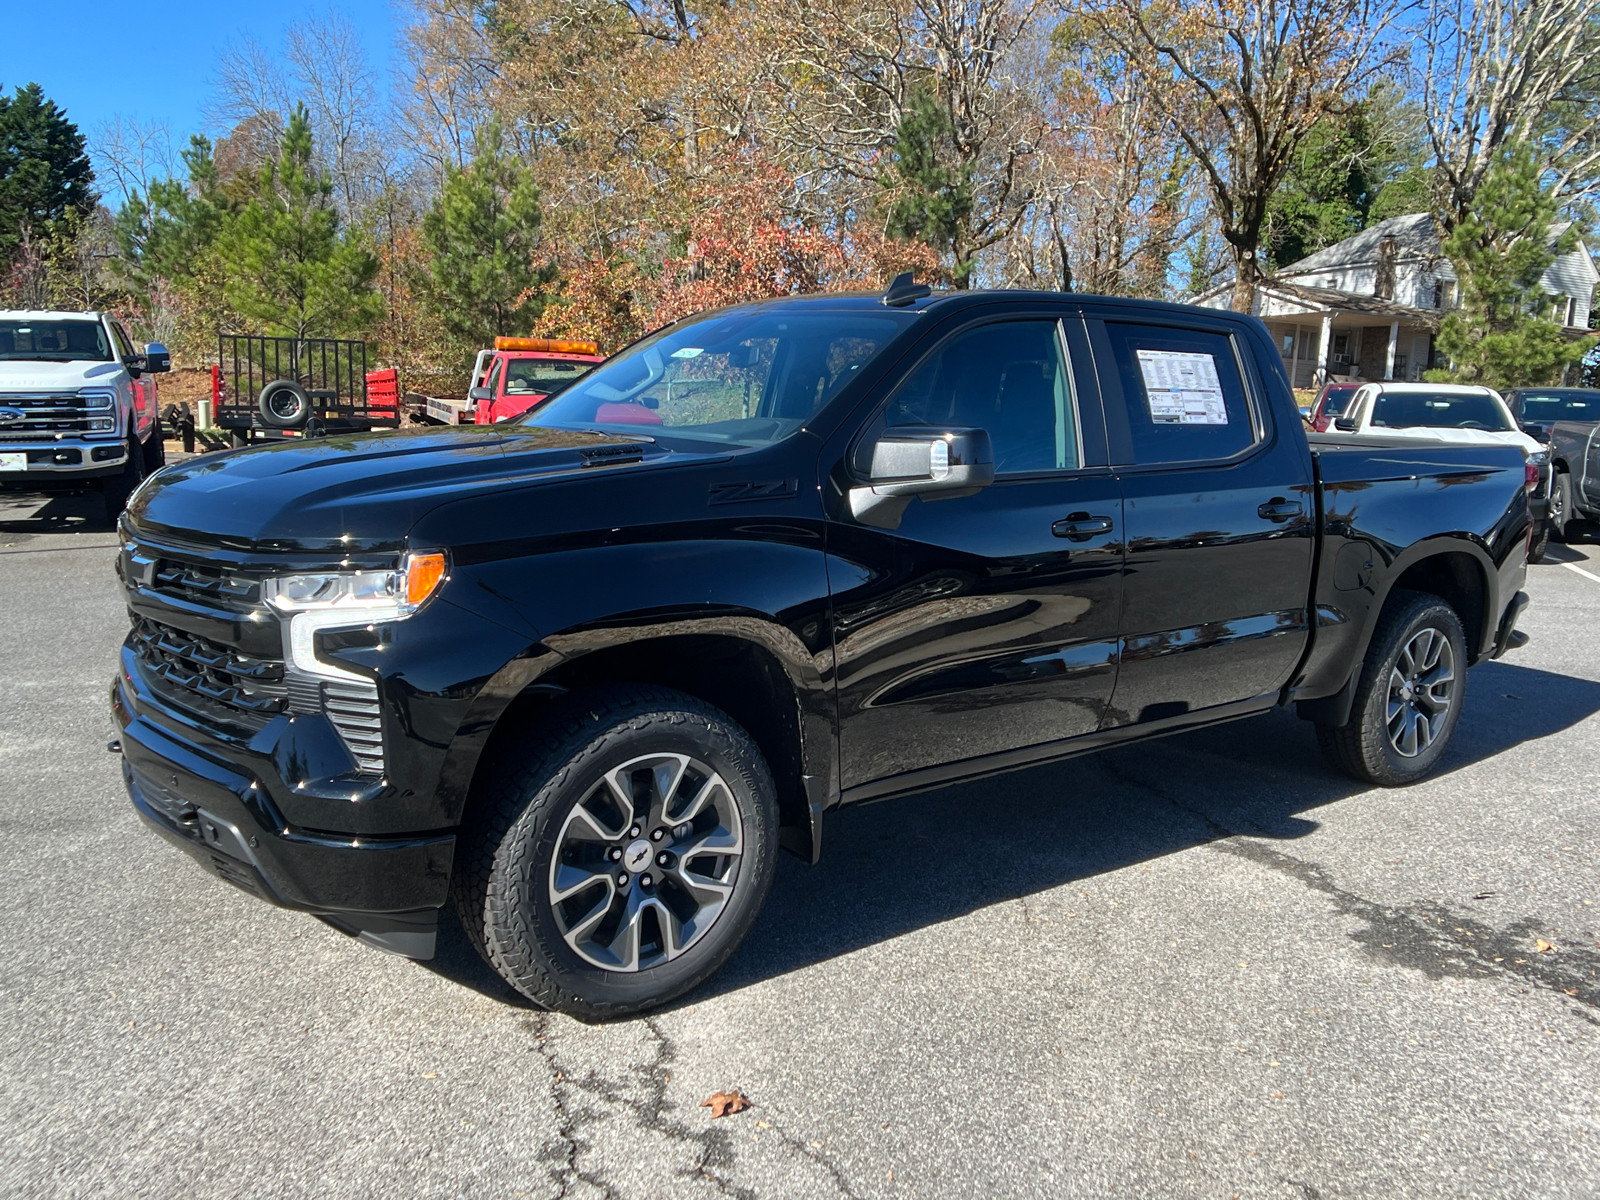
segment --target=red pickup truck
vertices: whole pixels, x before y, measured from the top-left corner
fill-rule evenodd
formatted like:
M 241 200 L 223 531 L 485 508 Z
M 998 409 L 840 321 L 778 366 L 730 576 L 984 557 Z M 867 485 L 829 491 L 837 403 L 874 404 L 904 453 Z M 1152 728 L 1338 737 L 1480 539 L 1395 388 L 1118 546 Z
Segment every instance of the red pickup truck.
M 407 395 L 407 402 L 428 421 L 446 424 L 492 424 L 518 416 L 559 388 L 581 377 L 604 359 L 595 342 L 497 336 L 493 348 L 479 351 L 466 398 Z

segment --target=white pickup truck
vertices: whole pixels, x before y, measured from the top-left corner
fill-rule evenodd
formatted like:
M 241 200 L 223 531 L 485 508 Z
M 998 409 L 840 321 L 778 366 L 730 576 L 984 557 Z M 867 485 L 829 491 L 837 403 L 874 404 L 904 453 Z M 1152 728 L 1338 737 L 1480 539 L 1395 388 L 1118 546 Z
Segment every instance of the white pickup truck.
M 145 377 L 171 370 L 167 348 L 154 342 L 137 351 L 120 322 L 109 314 L 90 311 L 0 311 L 0 490 L 102 492 L 108 521 L 116 521 L 136 485 L 166 462 L 155 379 Z

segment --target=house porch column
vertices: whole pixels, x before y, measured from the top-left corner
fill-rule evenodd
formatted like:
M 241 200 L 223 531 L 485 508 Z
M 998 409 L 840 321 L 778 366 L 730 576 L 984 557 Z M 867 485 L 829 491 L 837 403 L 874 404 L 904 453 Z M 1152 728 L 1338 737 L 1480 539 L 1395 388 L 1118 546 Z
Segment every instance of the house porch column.
M 1387 347 L 1384 380 L 1393 380 L 1399 333 L 1400 323 L 1396 318 L 1392 323 Z
M 1331 311 L 1323 315 L 1321 326 L 1317 359 L 1317 367 L 1313 377 L 1313 386 L 1319 387 L 1328 382 L 1331 373 L 1329 369 L 1329 356 L 1331 348 L 1331 332 L 1333 316 Z

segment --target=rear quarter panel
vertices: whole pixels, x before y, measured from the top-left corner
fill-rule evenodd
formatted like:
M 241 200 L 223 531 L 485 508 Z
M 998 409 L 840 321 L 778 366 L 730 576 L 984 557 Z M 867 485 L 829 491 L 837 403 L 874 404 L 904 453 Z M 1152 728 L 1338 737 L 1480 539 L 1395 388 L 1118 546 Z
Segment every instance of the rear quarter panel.
M 1293 689 L 1292 698 L 1307 699 L 1339 692 L 1364 655 L 1379 614 L 1395 584 L 1408 568 L 1436 554 L 1464 554 L 1478 570 L 1485 597 L 1483 626 L 1469 651 L 1474 658 L 1490 646 L 1502 611 L 1525 581 L 1527 542 L 1531 527 L 1522 452 L 1514 447 L 1386 445 L 1378 439 L 1313 436 L 1311 443 L 1318 456 L 1320 518 L 1323 531 L 1315 584 L 1315 640 Z

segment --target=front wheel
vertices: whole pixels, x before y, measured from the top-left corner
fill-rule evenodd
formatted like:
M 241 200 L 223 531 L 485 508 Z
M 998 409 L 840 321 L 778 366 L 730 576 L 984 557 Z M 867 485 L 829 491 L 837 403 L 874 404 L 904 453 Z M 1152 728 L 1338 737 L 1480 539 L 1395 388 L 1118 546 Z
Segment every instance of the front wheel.
M 778 814 L 774 786 L 765 762 L 750 736 L 722 712 L 683 693 L 638 684 L 580 693 L 540 719 L 537 728 L 502 747 L 466 827 L 453 882 L 456 908 L 474 946 L 507 982 L 539 1005 L 586 1019 L 616 1018 L 649 1009 L 686 992 L 714 973 L 738 947 L 766 898 L 776 865 Z
M 1350 717 L 1343 726 L 1317 725 L 1319 747 L 1332 765 L 1362 781 L 1382 786 L 1400 786 L 1418 781 L 1432 770 L 1446 750 L 1460 717 L 1465 692 L 1467 657 L 1464 630 L 1456 613 L 1442 598 L 1425 592 L 1395 591 L 1386 603 L 1362 666 Z
M 1537 522 L 1530 544 L 1528 554 L 1528 563 L 1535 564 L 1542 562 L 1548 548 L 1551 536 L 1551 526 L 1548 520 Z
M 137 439 L 130 437 L 125 444 L 127 459 L 121 472 L 102 478 L 101 483 L 105 517 L 108 523 L 115 526 L 126 505 L 129 498 L 146 476 L 144 448 Z

